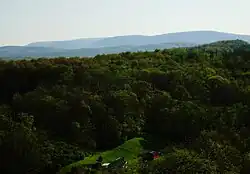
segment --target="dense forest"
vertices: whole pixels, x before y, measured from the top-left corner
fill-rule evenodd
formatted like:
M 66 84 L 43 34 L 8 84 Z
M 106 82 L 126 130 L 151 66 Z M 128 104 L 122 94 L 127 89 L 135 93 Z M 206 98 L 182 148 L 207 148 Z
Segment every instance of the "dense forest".
M 129 171 L 120 171 L 120 173 L 135 173 L 140 174 L 153 173 L 157 174 L 174 173 L 236 173 L 249 173 L 250 167 L 250 45 L 240 40 L 222 41 L 191 48 L 177 48 L 161 50 L 156 50 L 152 52 L 125 52 L 118 54 L 98 55 L 93 58 L 63 58 L 8 61 L 2 60 L 0 64 L 0 114 L 0 174 L 25 174 L 29 173 L 54 174 L 63 167 L 94 153 L 114 148 L 134 137 L 144 137 L 152 147 L 161 149 L 165 156 L 157 162 L 144 165 L 139 162 Z

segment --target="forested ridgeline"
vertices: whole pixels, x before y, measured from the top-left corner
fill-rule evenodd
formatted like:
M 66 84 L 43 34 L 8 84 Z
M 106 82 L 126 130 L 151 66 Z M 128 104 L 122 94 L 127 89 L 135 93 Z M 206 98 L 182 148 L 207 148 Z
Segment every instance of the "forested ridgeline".
M 0 100 L 1 104 L 0 115 L 0 173 L 6 174 L 13 173 L 21 174 L 32 173 L 56 173 L 61 167 L 79 160 L 92 153 L 113 148 L 134 137 L 143 137 L 150 139 L 157 139 L 154 144 L 160 143 L 166 155 L 158 162 L 145 167 L 139 164 L 132 171 L 143 174 L 152 172 L 157 173 L 245 173 L 249 173 L 250 167 L 250 45 L 240 40 L 224 41 L 192 48 L 180 48 L 132 53 L 128 52 L 109 55 L 99 55 L 94 58 L 69 58 L 5 61 L 0 61 Z

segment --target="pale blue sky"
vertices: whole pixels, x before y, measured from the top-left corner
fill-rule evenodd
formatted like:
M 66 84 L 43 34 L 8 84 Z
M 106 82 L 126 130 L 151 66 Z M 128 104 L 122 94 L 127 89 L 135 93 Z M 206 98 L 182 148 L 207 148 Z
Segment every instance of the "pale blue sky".
M 0 0 L 0 45 L 21 45 L 36 41 L 62 40 L 91 37 L 113 36 L 118 35 L 141 34 L 150 35 L 173 32 L 196 30 L 212 30 L 236 33 L 245 34 L 250 34 L 250 13 L 249 9 L 250 5 L 250 0 Z

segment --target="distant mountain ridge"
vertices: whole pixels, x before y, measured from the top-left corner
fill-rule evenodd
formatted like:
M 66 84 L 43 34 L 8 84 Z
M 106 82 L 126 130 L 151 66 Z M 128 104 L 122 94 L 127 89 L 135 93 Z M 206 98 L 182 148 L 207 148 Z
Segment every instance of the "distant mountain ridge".
M 112 37 L 98 38 L 93 38 L 81 39 L 61 41 L 40 42 L 31 43 L 25 46 L 34 47 L 50 47 L 68 49 L 92 48 L 107 47 L 114 47 L 128 45 L 134 46 L 143 45 L 155 44 L 170 43 L 174 43 L 178 42 L 187 43 L 204 44 L 218 41 L 223 40 L 233 40 L 237 39 L 246 41 L 250 43 L 250 36 L 246 35 L 242 35 L 222 32 L 210 31 L 189 31 L 185 32 L 180 32 L 164 34 L 151 36 L 139 35 L 116 36 Z
M 0 57 L 5 58 L 16 58 L 35 57 L 33 58 L 40 57 L 76 57 L 74 56 L 81 57 L 92 57 L 97 55 L 98 54 L 108 54 L 124 52 L 128 51 L 132 52 L 141 51 L 152 51 L 156 49 L 161 49 L 177 47 L 186 47 L 195 46 L 195 44 L 187 43 L 167 43 L 163 44 L 154 44 L 137 46 L 133 46 L 127 45 L 115 47 L 108 47 L 92 48 L 70 49 L 64 49 L 45 47 L 38 47 L 18 46 L 14 46 L 0 47 Z
M 91 48 L 90 45 L 97 41 L 103 39 L 101 38 L 87 38 L 85 39 L 77 39 L 73 40 L 57 41 L 38 42 L 31 43 L 24 46 L 31 47 L 50 47 L 64 49 L 74 49 L 87 48 Z
M 143 51 L 151 51 L 157 49 L 164 49 L 176 47 L 189 47 L 199 45 L 208 44 L 214 42 L 225 40 L 242 40 L 250 43 L 250 36 L 246 35 L 242 35 L 227 33 L 212 31 L 191 31 L 189 32 L 181 32 L 150 36 L 136 35 L 122 36 L 118 36 L 102 38 L 95 38 L 81 39 L 61 41 L 39 42 L 31 43 L 25 46 L 10 46 L 0 47 L 0 57 L 9 58 L 39 57 L 72 57 L 76 56 L 83 57 L 90 57 L 94 56 L 98 54 L 107 54 L 123 52 L 130 51 L 130 52 Z

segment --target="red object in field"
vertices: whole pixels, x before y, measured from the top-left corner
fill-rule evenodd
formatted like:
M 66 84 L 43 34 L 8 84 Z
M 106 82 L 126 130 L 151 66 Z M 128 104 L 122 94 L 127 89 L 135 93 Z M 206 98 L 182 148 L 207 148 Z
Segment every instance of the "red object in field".
M 155 159 L 159 158 L 159 156 L 158 152 L 153 152 L 153 158 Z

